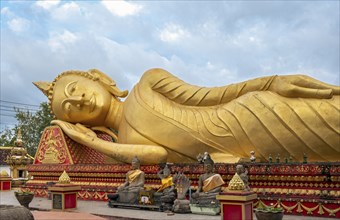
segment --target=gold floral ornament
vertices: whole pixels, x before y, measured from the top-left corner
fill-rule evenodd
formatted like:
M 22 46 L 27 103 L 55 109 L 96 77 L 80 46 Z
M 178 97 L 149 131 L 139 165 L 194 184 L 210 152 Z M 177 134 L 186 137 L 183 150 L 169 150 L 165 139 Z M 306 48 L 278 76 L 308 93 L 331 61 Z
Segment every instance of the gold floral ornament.
M 231 180 L 228 185 L 228 190 L 245 190 L 245 185 L 240 176 L 236 173 L 235 174 Z
M 69 176 L 68 175 L 65 170 L 64 171 L 59 178 L 59 179 L 58 183 L 61 184 L 70 184 L 71 181 Z

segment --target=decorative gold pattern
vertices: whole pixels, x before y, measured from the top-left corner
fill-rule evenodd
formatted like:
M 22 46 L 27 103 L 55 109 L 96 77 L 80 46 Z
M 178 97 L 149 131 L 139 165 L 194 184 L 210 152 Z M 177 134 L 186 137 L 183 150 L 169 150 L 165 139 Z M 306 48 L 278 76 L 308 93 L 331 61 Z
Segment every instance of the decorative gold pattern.
M 58 183 L 63 184 L 70 184 L 71 181 L 69 176 L 68 175 L 65 170 L 64 171 L 60 177 L 59 178 Z
M 326 204 L 324 204 L 318 203 L 316 206 L 312 207 L 307 207 L 307 206 L 303 204 L 303 200 L 299 201 L 297 201 L 294 205 L 290 206 L 283 204 L 283 202 L 279 200 L 274 204 L 272 205 L 267 205 L 260 199 L 255 203 L 253 204 L 254 208 L 275 207 L 283 207 L 286 213 L 292 213 L 292 212 L 295 208 L 297 213 L 301 213 L 305 211 L 309 215 L 313 215 L 313 212 L 318 209 L 319 209 L 317 213 L 320 215 L 322 215 L 326 213 L 322 210 L 325 210 L 327 213 L 328 211 L 329 216 L 334 216 L 340 211 L 340 207 L 334 209 L 328 208 L 327 209 Z
M 63 144 L 62 139 L 59 133 L 55 132 L 54 129 L 46 129 L 44 133 L 43 134 L 42 140 L 40 144 L 41 145 L 38 150 L 36 158 L 40 163 L 60 164 L 64 163 L 67 157 L 67 153 Z
M 231 180 L 228 185 L 228 190 L 245 190 L 245 186 L 244 183 L 241 178 L 236 172 L 235 174 Z

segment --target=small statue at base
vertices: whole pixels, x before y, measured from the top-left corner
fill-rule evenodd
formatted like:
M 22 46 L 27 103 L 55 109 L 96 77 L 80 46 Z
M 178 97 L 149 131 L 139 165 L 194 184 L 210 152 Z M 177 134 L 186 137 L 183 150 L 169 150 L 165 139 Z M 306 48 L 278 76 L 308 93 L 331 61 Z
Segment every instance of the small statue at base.
M 272 158 L 271 154 L 269 154 L 269 158 L 268 159 L 269 163 L 272 163 Z
M 222 185 L 224 184 L 224 182 L 222 178 L 219 174 L 213 173 L 214 163 L 215 162 L 211 159 L 209 153 L 204 159 L 204 169 L 205 173 L 200 176 L 199 179 L 198 184 L 198 188 L 196 192 L 192 194 L 193 203 L 197 203 L 201 205 L 209 205 L 217 203 L 216 196 L 220 193 Z
M 303 163 L 307 163 L 307 158 L 308 158 L 306 153 L 303 153 Z
M 115 202 L 134 204 L 138 202 L 138 198 L 140 190 L 144 188 L 145 177 L 145 173 L 144 172 L 140 170 L 140 162 L 138 158 L 134 157 L 132 161 L 132 170 L 128 171 L 126 175 L 126 180 L 123 185 L 122 185 L 117 188 L 117 192 L 114 194 L 109 194 L 108 197 L 110 201 Z
M 251 155 L 250 158 L 250 162 L 254 163 L 255 161 L 256 163 L 255 151 L 251 151 L 250 154 Z
M 176 197 L 175 189 L 173 181 L 173 177 L 171 176 L 171 172 L 167 165 L 165 165 L 165 166 L 162 170 L 157 173 L 160 179 L 162 184 L 160 188 L 154 194 L 154 199 L 160 203 L 161 203 L 161 207 L 160 210 L 167 212 L 171 212 L 173 204 Z
M 245 190 L 250 190 L 248 179 L 248 173 L 247 169 L 242 165 L 240 164 L 236 166 L 236 172 L 240 177 L 242 180 L 244 184 Z
M 190 187 L 190 182 L 189 178 L 184 175 L 183 173 L 179 172 L 175 175 L 174 174 L 173 181 L 175 182 L 177 193 L 177 198 L 174 202 L 173 209 L 174 212 L 179 213 L 190 213 L 190 202 L 186 197 L 186 195 Z
M 280 163 L 280 154 L 277 154 L 276 161 L 276 163 Z

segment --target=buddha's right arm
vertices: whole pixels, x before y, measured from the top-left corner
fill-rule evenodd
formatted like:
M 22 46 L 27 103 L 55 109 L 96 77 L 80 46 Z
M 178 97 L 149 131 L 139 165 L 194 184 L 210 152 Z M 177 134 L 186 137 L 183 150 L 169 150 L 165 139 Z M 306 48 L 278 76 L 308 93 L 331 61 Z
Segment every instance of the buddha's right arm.
M 94 149 L 116 160 L 126 163 L 130 163 L 135 156 L 138 157 L 142 164 L 157 164 L 166 162 L 168 153 L 162 146 L 144 145 L 120 144 L 103 140 L 97 137 L 95 133 L 90 129 L 80 124 L 75 125 L 64 121 L 58 120 L 54 120 L 50 123 L 60 126 L 64 132 L 66 134 L 72 139 L 77 142 L 84 145 Z

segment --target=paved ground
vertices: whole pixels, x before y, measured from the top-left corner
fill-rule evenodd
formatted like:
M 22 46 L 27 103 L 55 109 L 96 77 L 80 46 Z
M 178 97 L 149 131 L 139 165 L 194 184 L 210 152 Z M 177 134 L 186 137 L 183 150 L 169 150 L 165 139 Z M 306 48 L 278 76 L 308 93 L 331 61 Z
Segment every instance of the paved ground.
M 169 216 L 166 213 L 154 211 L 148 211 L 136 209 L 132 209 L 110 208 L 107 206 L 107 202 L 78 200 L 78 206 L 77 210 L 70 212 L 49 211 L 52 206 L 52 201 L 45 198 L 35 197 L 29 205 L 36 220 L 64 220 L 68 219 L 77 220 L 135 220 L 173 220 L 220 220 L 221 216 L 213 216 L 189 214 L 177 214 Z M 13 205 L 20 205 L 14 195 L 14 190 L 10 191 L 0 191 L 0 204 Z M 284 215 L 283 220 L 334 220 L 334 218 L 323 218 L 299 216 Z

